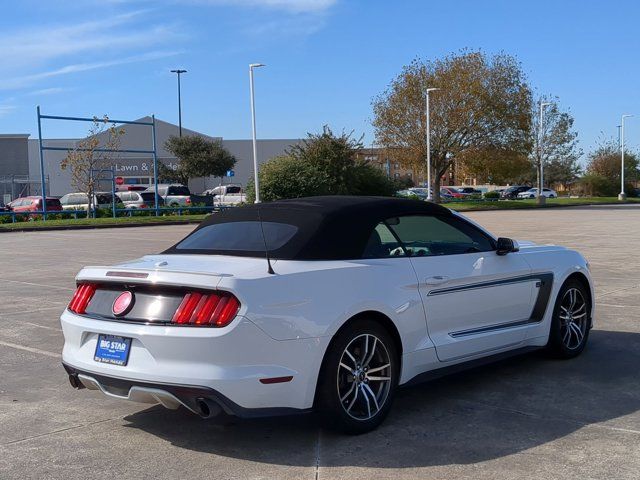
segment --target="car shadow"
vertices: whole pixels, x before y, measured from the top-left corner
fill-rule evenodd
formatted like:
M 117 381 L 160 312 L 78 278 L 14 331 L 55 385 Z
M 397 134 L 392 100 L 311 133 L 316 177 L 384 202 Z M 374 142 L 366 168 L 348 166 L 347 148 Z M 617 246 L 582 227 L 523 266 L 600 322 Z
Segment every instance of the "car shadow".
M 399 468 L 472 463 L 490 460 L 517 453 L 566 436 L 586 426 L 640 429 L 640 418 L 630 415 L 640 410 L 640 376 L 636 373 L 640 360 L 640 333 L 593 330 L 587 350 L 576 359 L 565 361 L 548 359 L 541 353 L 532 353 L 400 390 L 391 413 L 384 424 L 374 432 L 354 437 L 321 430 L 317 419 L 311 415 L 252 420 L 206 421 L 184 410 L 173 412 L 153 407 L 126 417 L 129 427 L 142 430 L 182 448 L 229 457 L 283 465 L 307 466 L 319 461 L 322 466 L 346 466 L 388 468 Z

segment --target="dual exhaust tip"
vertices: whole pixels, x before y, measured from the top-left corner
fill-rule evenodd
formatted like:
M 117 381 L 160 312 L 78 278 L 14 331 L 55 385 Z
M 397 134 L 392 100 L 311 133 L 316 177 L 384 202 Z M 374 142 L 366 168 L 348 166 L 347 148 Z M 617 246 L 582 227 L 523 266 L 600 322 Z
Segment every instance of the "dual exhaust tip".
M 222 407 L 216 402 L 209 399 L 200 397 L 195 400 L 195 409 L 186 405 L 187 404 L 181 402 L 182 404 L 204 419 L 208 419 L 216 417 L 222 413 L 223 411 Z M 70 373 L 68 376 L 70 384 L 73 388 L 78 390 L 85 389 L 86 387 L 79 378 L 77 373 Z

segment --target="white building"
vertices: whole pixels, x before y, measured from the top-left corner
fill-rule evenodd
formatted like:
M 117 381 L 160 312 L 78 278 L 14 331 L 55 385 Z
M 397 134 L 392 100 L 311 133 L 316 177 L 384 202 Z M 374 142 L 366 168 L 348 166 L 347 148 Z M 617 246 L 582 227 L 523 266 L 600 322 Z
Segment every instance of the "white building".
M 8 197 L 40 193 L 40 152 L 37 138 L 29 138 L 28 134 L 0 135 L 0 200 L 8 201 Z M 187 129 L 183 127 L 182 136 L 197 135 L 221 141 L 223 146 L 238 160 L 233 170 L 234 176 L 222 179 L 223 182 L 245 185 L 253 175 L 252 140 L 227 140 L 220 137 L 214 137 Z M 149 185 L 153 184 L 153 156 L 149 154 L 121 153 L 114 155 L 113 165 L 116 176 L 122 177 L 125 184 L 136 184 Z M 61 169 L 60 164 L 66 155 L 65 151 L 44 150 L 44 168 L 47 186 L 47 194 L 54 196 L 61 196 L 74 190 L 69 172 Z M 125 133 L 120 140 L 120 148 L 124 150 L 152 150 L 152 129 L 148 125 L 122 125 Z M 171 135 L 178 135 L 178 126 L 161 120 L 156 119 L 156 140 L 158 161 L 170 166 L 176 166 L 178 161 L 172 154 L 164 149 L 164 144 Z M 262 163 L 278 155 L 283 155 L 289 146 L 298 143 L 300 139 L 263 139 L 257 141 L 258 161 Z M 197 193 L 220 184 L 221 179 L 211 177 L 191 180 L 189 186 L 193 193 Z M 80 139 L 44 139 L 43 145 L 54 147 L 73 148 Z M 152 117 L 144 117 L 137 121 L 150 122 Z M 19 182 L 17 188 L 14 182 Z

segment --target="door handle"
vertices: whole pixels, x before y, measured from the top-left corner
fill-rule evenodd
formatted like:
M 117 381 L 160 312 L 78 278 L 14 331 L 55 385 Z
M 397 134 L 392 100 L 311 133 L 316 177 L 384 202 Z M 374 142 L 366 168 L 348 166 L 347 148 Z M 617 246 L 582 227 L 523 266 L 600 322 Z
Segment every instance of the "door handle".
M 425 284 L 430 285 L 436 285 L 445 283 L 449 281 L 450 280 L 448 276 L 444 276 L 438 275 L 436 276 L 432 276 L 425 279 Z

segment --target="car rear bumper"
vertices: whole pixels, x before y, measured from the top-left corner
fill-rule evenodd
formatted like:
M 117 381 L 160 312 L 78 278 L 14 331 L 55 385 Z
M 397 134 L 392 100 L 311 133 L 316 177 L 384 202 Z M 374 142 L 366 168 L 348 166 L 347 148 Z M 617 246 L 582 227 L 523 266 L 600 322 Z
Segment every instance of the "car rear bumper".
M 100 320 L 77 315 L 66 310 L 60 317 L 64 335 L 63 362 L 68 371 L 89 377 L 84 386 L 90 385 L 108 395 L 130 400 L 147 402 L 154 398 L 144 388 L 159 389 L 185 401 L 179 403 L 194 411 L 193 403 L 196 398 L 226 399 L 219 402 L 226 412 L 251 416 L 243 411 L 251 409 L 306 409 L 312 407 L 317 377 L 325 346 L 323 340 L 318 338 L 280 341 L 272 338 L 246 318 L 238 317 L 228 327 L 220 328 L 180 327 Z M 97 362 L 94 358 L 99 333 L 132 338 L 127 366 L 121 366 Z M 172 401 L 163 402 L 163 392 L 153 401 L 168 406 Z M 121 388 L 128 383 L 129 387 L 126 391 Z M 269 379 L 279 379 L 271 384 Z M 175 388 L 181 389 L 176 396 Z
M 305 413 L 311 410 L 283 407 L 245 408 L 234 402 L 219 392 L 209 387 L 143 382 L 136 380 L 110 377 L 80 370 L 63 363 L 71 384 L 74 388 L 81 389 L 98 390 L 110 397 L 142 403 L 160 404 L 169 409 L 176 409 L 182 406 L 193 412 L 205 418 L 214 417 L 222 413 L 243 418 L 255 418 L 267 416 L 286 415 Z

